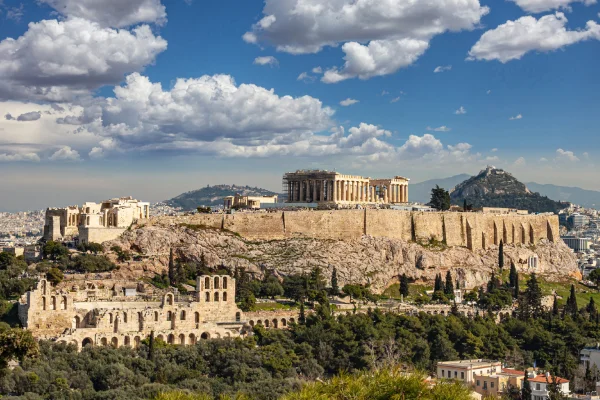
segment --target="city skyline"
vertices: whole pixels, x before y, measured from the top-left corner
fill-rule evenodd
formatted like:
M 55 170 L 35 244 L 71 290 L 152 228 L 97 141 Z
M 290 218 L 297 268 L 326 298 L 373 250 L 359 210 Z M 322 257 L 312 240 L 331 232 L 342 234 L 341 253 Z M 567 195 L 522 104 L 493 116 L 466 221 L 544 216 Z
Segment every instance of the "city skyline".
M 339 170 L 376 176 L 404 175 L 416 182 L 466 173 L 475 174 L 489 163 L 513 173 L 519 180 L 600 190 L 594 171 L 600 140 L 596 98 L 600 84 L 596 69 L 600 47 L 600 7 L 596 1 L 441 1 L 434 5 L 410 5 L 398 0 L 387 2 L 335 0 L 324 6 L 315 0 L 220 2 L 137 0 L 100 7 L 98 1 L 44 0 L 36 3 L 7 0 L 0 3 L 0 185 L 0 210 L 38 209 L 88 199 L 129 195 L 154 202 L 211 184 L 244 184 L 280 191 L 281 172 L 305 168 Z

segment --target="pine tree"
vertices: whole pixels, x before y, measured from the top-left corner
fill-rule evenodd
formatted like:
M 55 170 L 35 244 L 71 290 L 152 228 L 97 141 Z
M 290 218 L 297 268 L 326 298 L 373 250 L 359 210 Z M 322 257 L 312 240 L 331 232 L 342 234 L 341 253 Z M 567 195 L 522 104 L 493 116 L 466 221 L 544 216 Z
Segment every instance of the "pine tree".
M 302 301 L 300 305 L 299 317 L 298 320 L 299 324 L 304 325 L 306 322 L 305 309 L 304 305 L 304 301 Z
M 331 280 L 331 289 L 332 295 L 338 295 L 339 293 L 339 287 L 337 275 L 337 270 L 334 266 L 332 273 Z
M 171 285 L 175 284 L 176 278 L 176 272 L 174 260 L 174 255 L 173 248 L 171 248 L 170 251 L 168 269 L 168 274 L 169 280 Z
M 514 262 L 511 262 L 511 266 L 509 276 L 509 286 L 513 289 L 516 285 L 518 281 L 518 275 Z
M 148 359 L 152 361 L 154 358 L 155 341 L 154 338 L 154 331 L 151 331 L 149 342 Z
M 407 274 L 402 274 L 400 280 L 400 294 L 405 297 L 407 297 L 409 294 L 409 281 L 407 276 L 405 275 Z
M 554 316 L 558 316 L 559 314 L 559 309 L 557 296 L 554 296 L 553 306 L 552 311 L 552 315 Z
M 542 297 L 542 292 L 535 273 L 533 273 L 528 281 L 526 290 L 520 298 L 519 305 L 519 313 L 522 319 L 537 318 L 541 316 L 543 312 L 543 308 L 541 303 Z
M 529 372 L 525 371 L 521 393 L 521 399 L 528 399 L 528 400 L 532 398 L 532 392 L 529 381 L 528 373 Z
M 447 296 L 451 296 L 448 298 L 453 298 L 454 296 L 454 286 L 452 278 L 450 271 L 447 271 L 444 292 Z
M 504 247 L 503 240 L 500 240 L 499 249 L 499 258 L 498 256 L 499 269 L 502 270 L 504 266 Z

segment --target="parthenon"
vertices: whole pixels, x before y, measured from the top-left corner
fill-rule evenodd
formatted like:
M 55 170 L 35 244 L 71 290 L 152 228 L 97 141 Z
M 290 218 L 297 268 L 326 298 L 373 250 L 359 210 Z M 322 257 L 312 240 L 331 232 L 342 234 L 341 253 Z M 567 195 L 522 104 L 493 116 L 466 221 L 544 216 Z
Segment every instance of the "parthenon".
M 344 204 L 365 204 L 369 203 L 378 204 L 408 203 L 408 187 L 409 179 L 401 176 L 396 176 L 392 178 L 380 179 L 351 175 L 345 175 L 340 173 L 321 170 L 297 170 L 299 171 L 284 174 L 284 185 L 288 195 L 288 203 L 321 203 Z

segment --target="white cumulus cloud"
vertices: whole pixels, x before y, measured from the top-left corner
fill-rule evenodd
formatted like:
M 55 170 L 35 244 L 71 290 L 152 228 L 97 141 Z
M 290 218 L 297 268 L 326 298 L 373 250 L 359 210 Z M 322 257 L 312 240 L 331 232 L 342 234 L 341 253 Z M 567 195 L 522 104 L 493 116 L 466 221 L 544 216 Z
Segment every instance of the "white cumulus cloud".
M 263 66 L 267 65 L 271 66 L 275 66 L 279 65 L 278 61 L 275 57 L 271 56 L 261 56 L 263 57 L 258 57 L 254 59 L 254 64 Z
M 466 108 L 465 110 L 464 106 L 459 106 L 461 107 L 457 110 L 455 112 L 456 115 L 462 115 L 467 113 Z
M 560 148 L 556 150 L 556 160 L 559 161 L 563 161 L 576 162 L 580 161 L 578 157 L 573 153 L 575 152 L 563 150 L 564 149 Z
M 539 13 L 556 9 L 563 9 L 570 10 L 570 3 L 582 3 L 587 6 L 592 5 L 597 3 L 597 0 L 508 0 L 514 2 L 521 8 L 525 11 L 531 13 Z
M 518 115 L 510 117 L 509 120 L 519 120 L 523 118 L 522 114 L 518 114 Z
M 449 71 L 452 69 L 452 65 L 448 65 L 446 66 L 439 66 L 434 69 L 434 73 L 440 73 L 444 72 Z
M 350 98 L 348 98 L 340 102 L 340 106 L 341 105 L 345 107 L 353 105 L 359 103 L 359 100 L 354 99 Z
M 446 126 L 442 126 L 435 128 L 429 127 L 429 125 L 426 129 L 429 131 L 442 132 L 446 132 L 451 131 L 451 128 L 450 128 Z
M 78 151 L 73 149 L 69 146 L 64 146 L 58 150 L 53 154 L 49 158 L 49 160 L 54 161 L 80 161 L 81 159 Z
M 538 19 L 532 16 L 524 16 L 515 21 L 510 21 L 484 33 L 477 43 L 473 46 L 469 53 L 468 60 L 497 60 L 503 63 L 513 60 L 522 58 L 525 54 L 532 51 L 547 52 L 556 50 L 589 39 L 600 40 L 600 26 L 594 21 L 588 21 L 584 30 L 570 30 L 566 28 L 567 19 L 563 13 L 557 12 L 554 14 L 546 15 Z
M 10 154 L 4 153 L 0 153 L 0 162 L 40 162 L 40 157 L 35 153 L 16 153 Z
M 64 21 L 46 20 L 35 23 L 30 23 L 27 31 L 17 39 L 7 38 L 0 42 L 0 98 L 54 101 L 70 100 L 74 96 L 88 93 L 88 91 L 107 84 L 116 84 L 122 80 L 125 74 L 142 70 L 145 66 L 153 62 L 158 54 L 166 49 L 168 43 L 159 36 L 155 36 L 147 24 L 137 27 L 131 31 L 105 28 L 96 23 L 80 18 L 72 18 Z

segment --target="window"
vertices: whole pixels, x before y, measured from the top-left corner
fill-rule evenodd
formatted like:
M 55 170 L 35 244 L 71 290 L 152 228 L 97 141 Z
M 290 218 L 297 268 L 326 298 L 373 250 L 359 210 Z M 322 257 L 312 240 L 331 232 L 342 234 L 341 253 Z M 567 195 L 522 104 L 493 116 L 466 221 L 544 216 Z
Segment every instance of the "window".
M 494 382 L 490 382 L 490 387 L 493 388 L 494 388 Z
M 538 390 L 538 392 L 541 388 L 541 386 L 538 382 L 536 385 L 536 390 Z
M 487 381 L 484 381 L 483 384 L 483 389 L 486 390 L 487 390 Z
M 464 377 L 464 372 L 461 372 L 461 379 L 463 379 L 464 381 L 465 375 Z
M 448 378 L 451 378 L 451 371 L 448 371 Z
M 442 369 L 441 372 L 441 376 L 444 377 L 445 375 L 445 370 Z
M 454 371 L 454 378 L 457 378 L 458 374 L 458 372 L 456 371 Z

